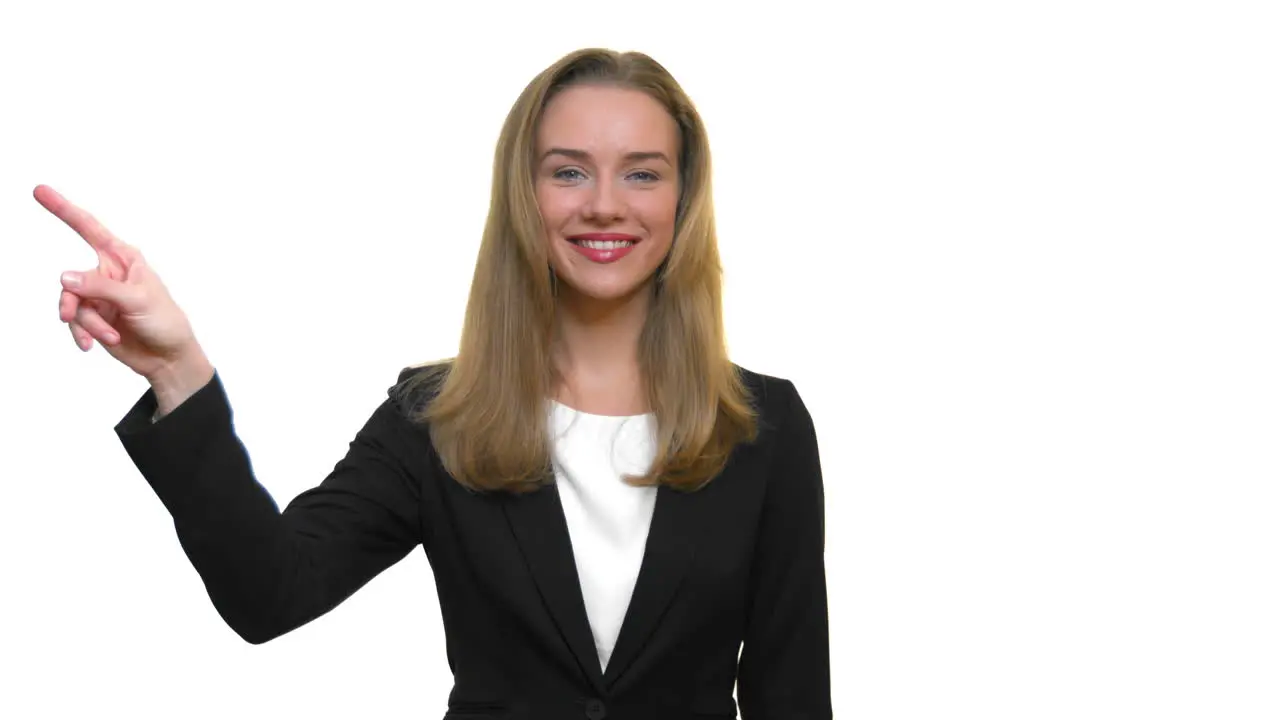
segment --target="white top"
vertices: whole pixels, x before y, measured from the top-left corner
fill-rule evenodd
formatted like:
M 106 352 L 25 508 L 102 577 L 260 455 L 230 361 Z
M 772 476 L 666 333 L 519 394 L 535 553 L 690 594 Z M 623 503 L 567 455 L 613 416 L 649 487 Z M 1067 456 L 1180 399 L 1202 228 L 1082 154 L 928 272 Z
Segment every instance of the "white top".
M 652 487 L 636 488 L 623 482 L 621 475 L 646 472 L 656 451 L 653 413 L 628 416 L 596 415 L 577 411 L 552 399 L 549 414 L 552 444 L 552 462 L 572 545 L 583 597 L 602 671 L 607 666 L 636 583 L 647 540 L 657 489 Z

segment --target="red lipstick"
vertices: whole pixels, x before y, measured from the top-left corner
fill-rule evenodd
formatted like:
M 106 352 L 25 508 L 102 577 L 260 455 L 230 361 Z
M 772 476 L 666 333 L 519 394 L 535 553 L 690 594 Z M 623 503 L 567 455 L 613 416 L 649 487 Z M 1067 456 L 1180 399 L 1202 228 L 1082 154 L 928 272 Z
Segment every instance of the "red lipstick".
M 618 260 L 625 256 L 641 240 L 638 236 L 620 233 L 585 233 L 566 237 L 577 252 L 595 263 L 610 263 Z

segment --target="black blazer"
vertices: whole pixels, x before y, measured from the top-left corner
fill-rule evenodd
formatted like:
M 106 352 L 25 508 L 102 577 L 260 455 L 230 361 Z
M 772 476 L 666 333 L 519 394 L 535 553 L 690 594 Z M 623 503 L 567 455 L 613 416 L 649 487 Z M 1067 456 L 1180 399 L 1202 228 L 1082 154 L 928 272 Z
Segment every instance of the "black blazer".
M 265 643 L 330 611 L 374 577 L 422 544 L 435 575 L 454 684 L 445 718 L 572 719 L 733 718 L 739 709 L 744 720 L 831 718 L 829 644 L 824 551 L 824 495 L 814 425 L 792 382 L 740 369 L 761 416 L 758 440 L 737 447 L 722 475 L 692 494 L 660 487 L 641 568 L 609 666 L 601 672 L 579 585 L 568 530 L 554 483 L 529 495 L 470 492 L 444 472 L 425 429 L 409 423 L 404 413 L 414 401 L 400 398 L 393 385 L 327 478 L 280 509 L 254 477 L 248 453 L 234 430 L 232 411 L 219 375 L 154 425 L 155 395 L 149 388 L 114 429 L 127 452 L 174 519 L 177 537 L 221 616 L 247 643 Z M 401 370 L 397 385 L 415 370 Z

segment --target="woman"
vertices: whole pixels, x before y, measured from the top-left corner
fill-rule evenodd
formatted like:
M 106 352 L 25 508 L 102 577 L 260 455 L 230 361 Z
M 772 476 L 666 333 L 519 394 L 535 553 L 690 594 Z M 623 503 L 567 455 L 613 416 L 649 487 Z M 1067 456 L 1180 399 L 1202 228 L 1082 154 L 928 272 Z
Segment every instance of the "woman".
M 664 718 L 687 717 L 802 718 L 831 717 L 821 472 L 812 420 L 791 382 L 746 370 L 728 360 L 723 339 L 719 266 L 711 202 L 708 144 L 702 122 L 687 96 L 665 69 L 644 54 L 589 49 L 568 54 L 535 78 L 514 104 L 497 144 L 492 198 L 457 357 L 404 370 L 330 475 L 280 510 L 254 477 L 219 377 L 182 313 L 141 254 L 46 186 L 36 188 L 36 199 L 81 234 L 99 253 L 97 270 L 64 274 L 59 313 L 83 351 L 95 342 L 148 381 L 151 386 L 115 427 L 122 444 L 174 518 L 178 537 L 223 619 L 249 643 L 264 643 L 326 613 L 421 544 L 434 570 L 454 677 L 447 718 Z

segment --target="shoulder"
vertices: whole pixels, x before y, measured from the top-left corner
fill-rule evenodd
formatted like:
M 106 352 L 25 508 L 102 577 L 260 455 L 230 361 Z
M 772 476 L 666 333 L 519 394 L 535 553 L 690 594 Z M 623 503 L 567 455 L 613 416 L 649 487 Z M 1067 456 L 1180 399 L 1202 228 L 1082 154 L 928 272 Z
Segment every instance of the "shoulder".
M 755 410 L 761 430 L 771 435 L 781 432 L 785 435 L 798 431 L 812 433 L 812 419 L 797 387 L 791 379 L 756 371 L 734 362 L 733 366 L 747 394 L 747 399 Z M 405 414 L 416 414 L 436 396 L 452 365 L 452 358 L 399 368 L 394 384 L 387 388 L 388 398 Z
M 389 400 L 405 414 L 416 414 L 437 394 L 452 365 L 452 360 L 443 360 L 402 367 L 398 370 L 395 382 L 387 388 L 386 393 Z
M 759 372 L 744 367 L 735 363 L 734 367 L 740 378 L 758 415 L 761 430 L 771 433 L 795 431 L 797 424 L 803 430 L 805 426 L 811 426 L 811 420 L 806 406 L 795 384 L 791 379 Z
M 760 441 L 766 444 L 766 455 L 770 471 L 766 475 L 765 505 L 784 526 L 821 525 L 824 517 L 824 484 L 816 430 L 813 419 L 793 380 L 739 368 L 743 381 L 755 399 L 761 432 Z

